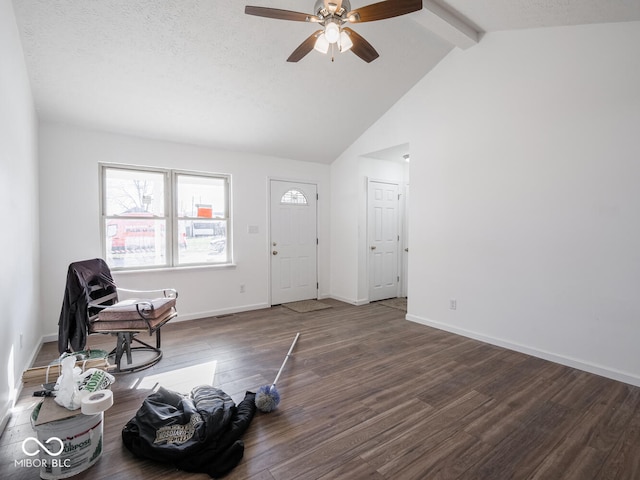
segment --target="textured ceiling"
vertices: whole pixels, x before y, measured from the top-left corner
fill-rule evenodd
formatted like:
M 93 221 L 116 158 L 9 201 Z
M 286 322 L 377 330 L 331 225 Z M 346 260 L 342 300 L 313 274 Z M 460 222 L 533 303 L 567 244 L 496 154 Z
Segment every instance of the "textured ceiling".
M 484 32 L 495 31 L 587 24 L 633 21 L 640 20 L 640 0 L 445 0 L 448 7 L 470 20 L 471 24 Z
M 377 49 L 381 57 L 368 65 L 351 53 L 336 54 L 335 60 L 313 51 L 298 63 L 286 63 L 286 58 L 318 26 L 244 15 L 245 3 L 311 13 L 315 0 L 226 0 L 13 0 L 39 118 L 110 131 L 329 164 L 449 52 L 454 45 L 419 21 L 424 11 L 396 18 L 352 26 Z M 640 1 L 502 0 L 431 0 L 456 15 L 469 26 L 486 31 L 519 28 L 640 19 Z M 351 0 L 353 9 L 374 2 Z

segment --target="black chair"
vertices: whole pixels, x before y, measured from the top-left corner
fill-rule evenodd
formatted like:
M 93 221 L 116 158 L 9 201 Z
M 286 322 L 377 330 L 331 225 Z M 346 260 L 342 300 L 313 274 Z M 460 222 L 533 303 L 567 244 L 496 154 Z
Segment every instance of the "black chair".
M 104 260 L 98 258 L 73 263 L 69 265 L 64 299 L 59 324 L 59 334 L 58 345 L 60 353 L 84 350 L 88 334 L 101 333 L 116 336 L 116 347 L 109 353 L 109 360 L 116 366 L 116 373 L 137 371 L 154 365 L 162 358 L 161 341 L 161 327 L 177 316 L 176 306 L 177 292 L 173 289 L 149 290 L 132 290 L 120 288 L 115 285 L 108 266 Z M 145 332 L 156 336 L 155 347 L 141 340 L 136 336 Z M 119 300 L 119 294 L 136 296 L 125 300 Z M 126 356 L 126 365 L 122 364 L 122 356 Z

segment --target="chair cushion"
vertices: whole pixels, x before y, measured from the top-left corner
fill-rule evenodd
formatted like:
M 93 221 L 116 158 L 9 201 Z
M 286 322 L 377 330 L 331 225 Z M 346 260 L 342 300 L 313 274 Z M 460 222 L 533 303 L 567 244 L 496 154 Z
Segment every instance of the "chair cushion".
M 157 319 L 164 316 L 171 308 L 175 307 L 176 302 L 176 298 L 158 298 L 151 300 L 125 300 L 106 308 L 99 312 L 98 317 L 98 321 L 140 321 Z
M 178 315 L 175 308 L 171 308 L 164 316 L 155 319 L 145 320 L 139 318 L 136 320 L 118 320 L 96 321 L 90 324 L 90 333 L 106 333 L 137 332 L 148 331 L 150 334 Z

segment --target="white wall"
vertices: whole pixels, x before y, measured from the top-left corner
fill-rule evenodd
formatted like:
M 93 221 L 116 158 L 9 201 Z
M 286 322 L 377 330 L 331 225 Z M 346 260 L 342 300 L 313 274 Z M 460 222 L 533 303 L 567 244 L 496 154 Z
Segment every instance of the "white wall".
M 265 307 L 269 306 L 268 178 L 317 182 L 320 199 L 318 209 L 320 243 L 319 254 L 319 269 L 320 297 L 329 294 L 328 258 L 329 254 L 329 198 L 330 182 L 328 165 L 275 158 L 97 132 L 56 124 L 43 123 L 40 128 L 42 245 L 42 310 L 46 333 L 56 334 L 68 264 L 74 261 L 101 256 L 98 181 L 98 162 L 110 162 L 232 174 L 232 212 L 235 267 L 213 267 L 185 268 L 152 272 L 119 272 L 113 274 L 119 286 L 135 288 L 175 287 L 179 292 L 179 319 L 184 320 Z M 249 225 L 258 226 L 259 234 L 248 234 Z M 240 283 L 246 286 L 246 293 L 240 293 Z
M 336 161 L 336 171 L 354 170 L 357 155 L 400 143 L 411 143 L 411 188 L 409 294 L 409 319 L 422 322 L 640 385 L 638 286 L 640 282 L 640 86 L 640 22 L 492 33 L 485 36 L 476 47 L 451 53 Z M 332 250 L 332 279 L 352 273 L 355 264 Z M 353 210 L 342 213 L 333 208 L 332 227 L 357 219 Z M 332 198 L 343 198 L 354 184 L 345 179 Z M 449 299 L 457 299 L 458 310 L 449 310 Z
M 359 203 L 365 201 L 360 195 L 357 181 L 358 175 L 358 168 L 357 159 L 341 159 L 335 161 L 331 167 L 331 237 L 330 242 L 331 258 L 330 281 L 332 297 L 350 303 L 356 304 L 360 301 L 358 289 L 358 240 L 360 236 L 360 226 L 358 222 L 358 215 Z
M 22 49 L 16 24 L 11 0 L 0 0 L 0 206 L 0 215 L 3 233 L 0 237 L 0 251 L 2 255 L 0 274 L 0 303 L 2 310 L 0 317 L 0 418 L 0 427 L 4 424 L 20 384 L 22 371 L 30 364 L 32 355 L 40 341 L 37 305 L 38 292 L 37 145 L 37 123 Z

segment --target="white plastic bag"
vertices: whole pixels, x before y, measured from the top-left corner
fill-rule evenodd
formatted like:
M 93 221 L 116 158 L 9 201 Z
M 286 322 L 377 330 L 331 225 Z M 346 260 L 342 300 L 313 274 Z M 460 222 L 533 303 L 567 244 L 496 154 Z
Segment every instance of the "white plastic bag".
M 89 369 L 83 373 L 80 368 L 75 367 L 76 359 L 74 355 L 64 357 L 61 362 L 62 368 L 62 373 L 56 383 L 56 394 L 54 398 L 56 403 L 70 410 L 76 410 L 81 408 L 82 399 L 99 390 L 107 389 L 115 381 L 115 377 L 104 371 L 95 368 Z
M 71 410 L 75 410 L 80 408 L 82 399 L 76 378 L 81 369 L 75 367 L 76 360 L 75 356 L 67 356 L 61 360 L 62 370 L 62 374 L 57 380 L 55 389 L 56 393 L 54 399 L 57 404 Z

